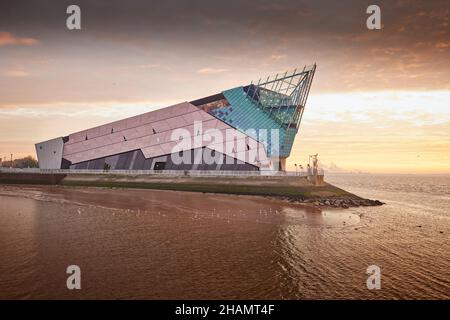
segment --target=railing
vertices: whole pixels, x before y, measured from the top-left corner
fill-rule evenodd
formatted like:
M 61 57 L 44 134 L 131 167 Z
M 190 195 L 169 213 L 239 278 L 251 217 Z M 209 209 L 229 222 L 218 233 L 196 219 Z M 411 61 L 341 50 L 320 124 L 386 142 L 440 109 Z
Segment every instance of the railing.
M 143 175 L 166 176 L 182 177 L 183 176 L 289 176 L 308 177 L 308 171 L 289 171 L 285 172 L 281 171 L 243 171 L 199 170 L 124 170 L 100 170 L 78 169 L 50 169 L 28 168 L 23 169 L 15 168 L 0 168 L 0 172 L 11 173 L 22 173 L 45 174 L 89 174 L 112 175 Z M 318 175 L 323 175 L 323 169 L 318 169 Z

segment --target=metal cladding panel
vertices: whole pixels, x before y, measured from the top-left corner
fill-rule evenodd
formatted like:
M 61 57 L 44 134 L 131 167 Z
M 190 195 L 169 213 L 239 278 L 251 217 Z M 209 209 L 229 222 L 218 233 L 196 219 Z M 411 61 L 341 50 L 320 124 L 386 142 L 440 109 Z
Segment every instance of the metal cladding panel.
M 219 120 L 214 119 L 210 119 L 210 120 L 203 121 L 203 125 L 202 127 L 203 131 L 214 129 L 215 129 L 216 125 L 218 121 Z
M 165 120 L 157 120 L 157 121 L 152 123 L 151 125 L 154 130 L 158 133 L 166 130 L 170 128 Z
M 186 102 L 173 106 L 101 126 L 69 135 L 69 140 L 64 146 L 64 158 L 75 164 L 99 158 L 108 157 L 118 154 L 123 154 L 133 150 L 141 149 L 145 158 L 152 158 L 173 153 L 174 148 L 179 142 L 181 138 L 191 138 L 190 142 L 184 150 L 192 148 L 205 147 L 216 142 L 214 134 L 220 133 L 223 138 L 220 146 L 216 144 L 213 148 L 229 156 L 236 157 L 236 152 L 246 152 L 255 149 L 245 145 L 249 144 L 261 150 L 265 150 L 263 145 L 241 132 L 217 119 L 211 115 Z M 251 160 L 251 164 L 259 167 L 263 163 L 268 162 L 267 158 L 259 157 L 257 162 Z M 250 155 L 240 157 L 251 159 Z
M 188 124 L 184 119 L 182 115 L 179 115 L 169 119 L 165 120 L 169 129 L 173 129 L 177 128 L 182 127 Z
M 151 158 L 159 156 L 165 154 L 159 144 L 154 146 L 152 146 L 146 147 L 141 149 L 143 153 L 146 158 Z
M 92 150 L 96 150 L 96 153 L 104 153 L 113 154 L 119 151 L 125 151 L 137 145 L 132 140 L 141 139 L 146 136 L 154 134 L 154 129 L 156 132 L 165 130 L 169 127 L 165 120 L 171 117 L 181 116 L 185 113 L 199 111 L 196 107 L 186 102 L 163 109 L 147 113 L 118 121 L 75 133 L 70 135 L 68 140 L 64 147 L 64 156 L 73 163 L 75 161 L 83 161 L 92 155 Z M 180 118 L 180 123 L 185 123 L 184 119 Z M 105 150 L 107 145 L 110 151 Z M 172 120 L 172 124 L 177 123 Z
M 35 145 L 37 155 L 40 169 L 61 169 L 62 160 L 63 152 L 63 137 L 58 138 L 39 143 Z
M 161 155 L 169 154 L 173 153 L 173 150 L 174 148 L 177 144 L 177 142 L 173 141 L 168 141 L 170 142 L 166 142 L 160 145 L 161 151 L 162 152 Z
M 166 119 L 185 114 L 186 113 L 198 111 L 196 107 L 187 102 L 183 102 L 166 108 L 146 113 L 110 123 L 89 129 L 74 133 L 69 135 L 69 139 L 66 143 L 66 146 L 79 142 L 86 141 L 86 136 L 89 140 L 102 136 L 132 128 L 135 128 L 145 124 L 149 124 L 153 122 L 158 122 Z
M 195 123 L 194 122 L 195 120 L 199 120 L 198 113 L 196 112 L 192 112 L 194 113 L 189 113 L 182 115 L 183 118 L 187 124 Z

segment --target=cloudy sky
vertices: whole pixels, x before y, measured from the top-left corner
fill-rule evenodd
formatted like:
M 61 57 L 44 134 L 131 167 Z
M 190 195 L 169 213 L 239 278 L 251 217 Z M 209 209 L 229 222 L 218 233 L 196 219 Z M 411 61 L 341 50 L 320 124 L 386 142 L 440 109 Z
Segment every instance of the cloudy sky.
M 172 104 L 205 96 L 275 73 L 314 63 L 318 66 L 301 127 L 288 166 L 306 162 L 309 154 L 318 153 L 322 163 L 327 167 L 369 172 L 429 173 L 450 172 L 450 57 L 449 1 L 371 1 L 358 0 L 328 1 L 234 1 L 175 0 L 155 1 L 16 1 L 0 0 L 0 157 L 35 155 L 34 143 Z M 71 4 L 79 4 L 82 12 L 82 30 L 71 31 L 66 28 L 66 7 Z M 366 9 L 371 3 L 381 6 L 383 30 L 367 30 L 366 25 Z

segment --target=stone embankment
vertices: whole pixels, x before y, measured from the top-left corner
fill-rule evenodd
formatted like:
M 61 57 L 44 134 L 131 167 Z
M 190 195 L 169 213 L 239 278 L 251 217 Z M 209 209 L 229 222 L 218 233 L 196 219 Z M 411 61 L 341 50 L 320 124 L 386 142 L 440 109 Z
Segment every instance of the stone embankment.
M 293 196 L 294 197 L 289 197 L 285 198 L 287 201 L 295 203 L 302 203 L 311 204 L 315 206 L 322 207 L 348 208 L 352 207 L 369 206 L 380 206 L 384 204 L 384 203 L 378 200 L 375 200 L 352 197 L 337 197 L 339 198 L 333 197 L 325 198 L 309 199 L 305 199 L 301 197 L 297 197 Z

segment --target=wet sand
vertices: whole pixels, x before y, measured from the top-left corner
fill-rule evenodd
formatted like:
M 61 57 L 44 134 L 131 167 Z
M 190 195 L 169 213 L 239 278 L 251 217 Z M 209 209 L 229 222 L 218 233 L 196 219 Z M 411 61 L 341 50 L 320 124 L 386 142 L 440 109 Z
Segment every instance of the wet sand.
M 135 299 L 254 299 L 379 298 L 448 298 L 450 285 L 448 255 L 450 247 L 442 234 L 424 226 L 419 235 L 411 227 L 385 221 L 376 214 L 379 208 L 321 209 L 262 197 L 167 191 L 61 187 L 57 186 L 4 186 L 0 187 L 0 281 L 1 285 L 0 298 Z M 366 288 L 366 267 L 376 263 L 383 269 L 383 290 L 371 291 Z M 69 292 L 66 287 L 66 267 L 72 264 L 80 265 L 82 272 L 82 290 Z M 449 235 L 450 223 L 440 228 Z M 420 217 L 411 217 L 417 224 Z

